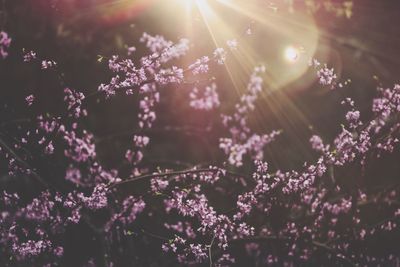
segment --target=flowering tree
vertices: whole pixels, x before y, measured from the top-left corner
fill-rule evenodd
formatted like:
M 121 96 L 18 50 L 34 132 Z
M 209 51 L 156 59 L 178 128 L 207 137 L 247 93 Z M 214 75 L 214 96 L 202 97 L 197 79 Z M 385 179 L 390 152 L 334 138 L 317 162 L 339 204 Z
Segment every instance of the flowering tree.
M 106 61 L 111 75 L 109 80 L 101 78 L 97 90 L 86 94 L 67 85 L 60 67 L 63 63 L 41 57 L 37 52 L 26 50 L 16 56 L 22 62 L 44 74 L 56 77 L 62 88 L 57 105 L 62 106 L 60 114 L 41 110 L 40 99 L 34 92 L 21 97 L 31 117 L 23 122 L 17 119 L 1 122 L 0 134 L 1 164 L 11 181 L 2 182 L 0 229 L 0 262 L 2 266 L 146 266 L 206 265 L 213 266 L 263 266 L 396 266 L 400 261 L 398 247 L 392 240 L 399 240 L 398 222 L 400 215 L 398 183 L 373 190 L 351 179 L 363 181 L 372 163 L 397 152 L 399 139 L 400 84 L 388 87 L 378 86 L 369 114 L 361 114 L 352 98 L 343 98 L 341 107 L 345 112 L 340 130 L 332 140 L 325 141 L 318 135 L 309 136 L 310 147 L 314 152 L 314 161 L 304 163 L 300 169 L 281 169 L 264 160 L 264 154 L 270 144 L 286 134 L 279 129 L 267 133 L 255 131 L 249 121 L 264 86 L 265 65 L 255 66 L 244 92 L 228 112 L 219 108 L 224 101 L 218 90 L 218 79 L 211 78 L 210 68 L 220 68 L 241 43 L 235 39 L 186 65 L 179 62 L 190 50 L 190 40 L 169 41 L 162 36 L 144 33 L 136 45 L 127 47 L 127 56 L 100 57 L 99 61 Z M 213 127 L 221 127 L 214 148 L 224 156 L 221 162 L 211 159 L 205 163 L 186 164 L 181 162 L 165 168 L 149 163 L 148 149 L 156 139 L 147 134 L 157 125 L 158 108 L 165 92 L 188 83 L 193 85 L 183 104 L 199 112 L 211 112 L 217 121 Z M 99 155 L 98 139 L 86 125 L 91 112 L 89 102 L 95 100 L 109 102 L 120 94 L 137 99 L 137 128 L 129 133 L 130 143 L 124 150 L 123 163 L 111 166 L 104 163 Z M 333 69 L 311 58 L 310 67 L 321 86 L 333 91 L 347 89 Z M 85 255 L 74 262 L 73 235 L 89 241 Z M 0 54 L 6 61 L 12 41 L 7 32 L 0 32 Z M 24 178 L 34 185 L 29 194 L 19 180 Z M 136 54 L 139 47 L 148 51 L 143 55 Z M 249 28 L 245 34 L 253 34 Z M 382 249 L 375 247 L 377 241 Z

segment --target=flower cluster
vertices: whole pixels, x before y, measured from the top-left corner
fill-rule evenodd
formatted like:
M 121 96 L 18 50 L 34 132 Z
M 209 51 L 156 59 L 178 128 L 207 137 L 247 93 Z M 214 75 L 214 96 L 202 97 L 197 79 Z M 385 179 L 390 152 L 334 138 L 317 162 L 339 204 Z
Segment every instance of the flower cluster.
M 216 84 L 212 83 L 211 85 L 204 88 L 202 93 L 200 93 L 198 88 L 194 87 L 189 96 L 190 98 L 190 106 L 194 108 L 194 109 L 203 110 L 211 110 L 220 106 L 220 103 L 219 96 L 216 90 L 217 88 Z
M 223 64 L 228 56 L 227 50 L 218 47 L 210 56 L 201 57 L 186 68 L 176 66 L 175 60 L 185 55 L 189 47 L 186 38 L 174 43 L 159 35 L 153 36 L 145 33 L 140 40 L 150 54 L 136 60 L 111 56 L 107 66 L 114 75 L 109 83 L 100 85 L 94 96 L 102 95 L 107 99 L 120 92 L 138 97 L 137 131 L 131 133 L 129 146 L 122 148 L 126 160 L 114 167 L 104 163 L 95 133 L 86 124 L 87 112 L 85 103 L 90 96 L 69 88 L 63 89 L 63 111 L 61 115 L 34 110 L 38 96 L 29 95 L 24 100 L 34 113 L 28 125 L 17 125 L 15 138 L 7 136 L 7 131 L 0 133 L 0 154 L 12 182 L 18 184 L 29 178 L 28 184 L 35 184 L 27 195 L 22 188 L 11 186 L 0 194 L 0 266 L 60 266 L 65 264 L 65 256 L 74 252 L 67 240 L 74 235 L 88 234 L 90 241 L 99 244 L 79 264 L 83 266 L 97 266 L 159 265 L 164 261 L 168 265 L 244 266 L 252 260 L 261 266 L 274 266 L 335 265 L 392 266 L 400 261 L 396 244 L 383 244 L 387 250 L 375 253 L 373 243 L 383 237 L 398 236 L 400 213 L 398 183 L 378 192 L 370 191 L 358 184 L 357 179 L 365 179 L 364 171 L 372 161 L 398 151 L 400 128 L 400 85 L 378 89 L 372 105 L 372 116 L 362 113 L 351 98 L 344 99 L 342 105 L 346 110 L 343 124 L 330 142 L 315 134 L 310 137 L 310 149 L 315 157 L 298 168 L 285 170 L 264 159 L 265 148 L 282 132 L 276 130 L 269 133 L 255 133 L 249 123 L 250 114 L 256 109 L 258 98 L 262 92 L 264 67 L 256 67 L 244 92 L 230 114 L 223 114 L 217 124 L 227 131 L 213 140 L 217 150 L 222 148 L 224 159 L 195 165 L 177 162 L 177 165 L 191 165 L 184 169 L 163 168 L 149 164 L 144 159 L 152 159 L 145 149 L 150 146 L 150 137 L 145 133 L 156 124 L 156 108 L 160 101 L 162 88 L 176 86 L 183 83 L 188 72 L 191 76 L 207 75 L 211 63 Z M 217 92 L 216 84 L 212 83 L 203 90 L 195 88 L 188 96 L 186 107 L 217 113 L 222 102 Z M 314 62 L 319 82 L 337 90 L 341 87 L 333 70 Z M 151 259 L 143 259 L 142 248 L 156 250 Z M 55 62 L 48 60 L 41 63 L 42 69 L 57 66 Z M 22 60 L 28 62 L 36 58 L 35 52 L 28 52 Z M 237 49 L 237 40 L 231 40 L 226 43 L 231 50 Z M 350 169 L 351 178 L 341 175 Z M 135 49 L 131 47 L 128 51 L 133 57 Z M 377 215 L 371 219 L 371 212 L 377 211 Z M 0 46 L 5 42 L 2 34 Z
M 12 39 L 11 39 L 7 33 L 8 32 L 1 31 L 0 34 L 0 57 L 4 59 L 5 58 L 8 56 L 8 51 L 7 51 L 11 44 Z
M 260 66 L 255 68 L 248 83 L 246 93 L 241 97 L 240 102 L 235 105 L 235 111 L 233 115 L 223 115 L 222 120 L 225 127 L 228 128 L 231 136 L 230 138 L 220 138 L 220 147 L 228 157 L 228 162 L 232 165 L 239 167 L 243 165 L 244 156 L 247 154 L 251 156 L 254 160 L 262 160 L 264 147 L 275 139 L 280 133 L 280 131 L 273 131 L 272 133 L 260 135 L 252 132 L 248 125 L 248 120 L 249 112 L 255 109 L 255 103 L 259 95 L 262 91 L 262 84 L 263 80 L 261 74 L 266 71 L 264 66 Z

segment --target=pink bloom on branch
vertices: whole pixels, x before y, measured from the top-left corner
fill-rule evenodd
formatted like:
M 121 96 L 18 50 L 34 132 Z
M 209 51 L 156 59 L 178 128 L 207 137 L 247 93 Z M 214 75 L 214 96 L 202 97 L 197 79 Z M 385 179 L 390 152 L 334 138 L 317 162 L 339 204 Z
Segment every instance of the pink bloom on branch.
M 224 115 L 222 118 L 222 123 L 229 129 L 231 136 L 230 138 L 220 138 L 220 142 L 219 146 L 228 156 L 228 162 L 232 165 L 239 167 L 243 165 L 244 156 L 247 154 L 253 159 L 258 160 L 262 160 L 263 156 L 263 150 L 266 145 L 274 140 L 280 133 L 280 131 L 274 131 L 269 134 L 259 135 L 251 132 L 251 130 L 247 124 L 248 117 L 250 112 L 255 109 L 255 103 L 262 90 L 262 85 L 263 81 L 261 74 L 266 71 L 264 66 L 260 66 L 255 68 L 251 76 L 248 84 L 246 93 L 241 96 L 240 102 L 235 105 L 235 112 L 231 115 Z
M 84 94 L 82 93 L 69 88 L 65 88 L 64 91 L 65 96 L 64 97 L 64 101 L 67 103 L 68 107 L 69 116 L 76 117 L 74 118 L 79 118 L 80 116 L 84 116 L 88 115 L 86 110 L 81 108 L 83 102 L 85 98 Z
M 238 41 L 235 39 L 231 39 L 233 40 L 228 40 L 227 42 L 227 46 L 232 50 L 236 50 L 238 45 Z
M 227 54 L 225 50 L 222 48 L 218 48 L 216 49 L 215 50 L 213 54 L 214 58 L 214 59 L 217 63 L 221 65 L 225 63 L 226 58 L 226 54 Z
M 103 184 L 98 184 L 94 189 L 91 195 L 88 197 L 83 196 L 83 194 L 80 194 L 79 197 L 86 207 L 90 209 L 95 210 L 101 209 L 107 206 L 108 202 L 107 197 L 107 186 Z
M 36 58 L 36 53 L 33 51 L 28 51 L 30 52 L 26 52 L 24 55 L 24 62 L 30 62 L 36 59 L 37 57 Z
M 336 89 L 338 87 L 336 86 L 343 87 L 343 83 L 338 83 L 338 76 L 335 71 L 334 68 L 328 68 L 327 64 L 322 65 L 319 61 L 315 59 L 311 59 L 309 65 L 315 68 L 317 72 L 316 74 L 317 74 L 318 81 L 321 85 L 328 86 L 332 89 Z
M 127 55 L 129 56 L 133 54 L 136 50 L 136 47 L 132 46 L 130 47 L 128 47 L 127 50 Z
M 41 63 L 41 68 L 44 69 L 48 69 L 53 68 L 57 66 L 57 63 L 55 61 L 49 60 L 43 60 Z
M 328 150 L 329 148 L 329 146 L 325 146 L 321 137 L 317 135 L 313 135 L 310 139 L 311 147 L 316 151 L 320 152 L 324 152 Z
M 29 107 L 30 106 L 33 104 L 33 103 L 35 99 L 34 95 L 30 94 L 32 95 L 27 96 L 25 99 Z
M 195 109 L 208 111 L 220 106 L 220 102 L 219 97 L 217 91 L 216 92 L 217 87 L 215 83 L 213 83 L 209 86 L 205 86 L 207 87 L 201 91 L 200 93 L 198 88 L 193 88 L 193 89 L 189 96 L 190 98 L 190 106 Z
M 9 36 L 6 32 L 2 31 L 0 33 L 0 57 L 4 59 L 5 58 L 8 56 L 8 51 L 7 51 L 11 44 L 12 39 Z
M 66 131 L 64 135 L 64 139 L 67 143 L 68 147 L 64 151 L 65 156 L 71 159 L 76 162 L 86 162 L 91 159 L 94 159 L 96 156 L 95 146 L 93 140 L 93 135 L 84 131 L 82 137 L 78 137 L 74 131 Z
M 208 72 L 209 68 L 208 61 L 209 63 L 209 57 L 205 56 L 204 56 L 199 59 L 198 59 L 192 64 L 188 67 L 192 72 L 194 75 L 203 74 Z
M 169 183 L 167 180 L 164 180 L 160 178 L 154 178 L 152 179 L 151 180 L 151 189 L 153 193 L 156 193 L 161 192 L 168 187 Z
M 180 83 L 182 82 L 184 77 L 183 75 L 183 71 L 182 69 L 175 66 L 171 67 L 173 68 L 165 69 L 161 69 L 154 77 L 156 82 L 162 85 L 165 85 L 171 83 Z

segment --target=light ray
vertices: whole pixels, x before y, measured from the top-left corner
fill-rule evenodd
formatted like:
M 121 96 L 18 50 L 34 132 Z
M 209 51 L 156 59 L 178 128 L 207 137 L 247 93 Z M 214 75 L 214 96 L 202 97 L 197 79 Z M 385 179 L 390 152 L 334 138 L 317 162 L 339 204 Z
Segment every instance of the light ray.
M 207 28 L 214 43 L 215 47 L 219 47 L 223 46 L 223 42 L 227 40 L 227 39 L 233 35 L 230 29 L 218 16 L 205 0 L 197 0 L 196 3 L 203 20 Z M 231 69 L 228 64 L 224 64 L 226 69 L 237 94 L 240 95 L 240 89 L 239 80 L 235 79 Z

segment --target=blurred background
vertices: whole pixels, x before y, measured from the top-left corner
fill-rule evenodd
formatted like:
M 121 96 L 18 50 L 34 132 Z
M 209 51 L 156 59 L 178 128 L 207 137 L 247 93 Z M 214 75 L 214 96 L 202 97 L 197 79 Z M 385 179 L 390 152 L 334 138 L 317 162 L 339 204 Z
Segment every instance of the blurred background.
M 187 37 L 191 43 L 189 55 L 175 65 L 187 66 L 202 55 L 210 55 L 215 48 L 232 39 L 238 40 L 238 48 L 228 59 L 225 65 L 211 70 L 208 78 L 215 77 L 222 104 L 221 112 L 229 112 L 245 89 L 253 67 L 261 63 L 267 67 L 263 94 L 251 119 L 252 126 L 257 132 L 264 133 L 281 128 L 285 134 L 266 150 L 266 160 L 274 164 L 274 168 L 292 168 L 312 159 L 308 143 L 309 137 L 314 133 L 321 134 L 328 142 L 339 131 L 344 112 L 339 103 L 347 95 L 355 99 L 357 107 L 366 119 L 377 86 L 392 86 L 400 73 L 400 35 L 398 31 L 400 2 L 395 0 L 324 1 L 206 0 L 67 0 L 8 1 L 4 0 L 1 13 L 1 26 L 13 39 L 10 56 L 0 63 L 2 121 L 25 118 L 30 115 L 24 103 L 25 95 L 36 94 L 39 104 L 36 111 L 57 112 L 62 94 L 62 87 L 67 86 L 88 94 L 95 91 L 100 83 L 108 82 L 111 74 L 107 67 L 107 59 L 113 55 L 127 56 L 127 47 L 136 46 L 137 50 L 131 57 L 138 59 L 148 52 L 138 42 L 143 32 L 162 35 L 173 41 Z M 190 110 L 187 99 L 193 84 L 189 83 L 161 90 L 162 100 L 158 108 L 159 114 L 155 127 L 147 133 L 153 138 L 147 152 L 148 160 L 159 166 L 165 158 L 190 163 L 206 162 L 221 163 L 224 159 L 217 145 L 219 137 L 226 135 L 219 124 L 220 118 L 212 112 Z M 137 121 L 137 97 L 118 96 L 106 102 L 101 98 L 88 104 L 89 116 L 84 123 L 95 135 L 98 152 L 106 165 L 115 167 L 123 158 Z M 307 65 L 311 57 L 334 68 L 345 85 L 343 89 L 332 91 L 317 84 L 315 71 Z M 43 73 L 37 68 L 22 63 L 22 50 L 33 50 L 42 58 L 57 61 L 62 74 L 62 85 L 55 74 Z
M 136 61 L 149 52 L 138 41 L 144 32 L 154 35 L 159 34 L 172 41 L 188 37 L 191 48 L 188 56 L 173 64 L 187 66 L 202 55 L 211 55 L 214 49 L 233 39 L 238 40 L 238 48 L 228 58 L 224 66 L 212 67 L 206 79 L 215 78 L 221 103 L 220 111 L 196 111 L 190 108 L 188 98 L 194 84 L 188 83 L 161 89 L 161 102 L 157 109 L 158 118 L 153 128 L 145 133 L 151 137 L 151 144 L 146 148 L 143 166 L 151 168 L 163 167 L 178 169 L 202 163 L 219 165 L 227 160 L 218 147 L 218 139 L 229 135 L 221 125 L 218 113 L 230 113 L 240 96 L 245 90 L 251 72 L 255 66 L 263 63 L 266 67 L 264 91 L 251 118 L 251 126 L 258 133 L 268 133 L 275 129 L 283 130 L 283 135 L 266 148 L 265 160 L 269 162 L 272 170 L 297 168 L 307 161 L 312 160 L 317 156 L 311 151 L 308 140 L 312 134 L 319 134 L 329 143 L 339 131 L 346 111 L 339 103 L 346 97 L 352 97 L 364 120 L 371 116 L 370 109 L 377 86 L 392 87 L 400 75 L 400 36 L 398 26 L 400 22 L 400 1 L 396 0 L 329 0 L 89 0 L 1 0 L 0 29 L 9 33 L 13 40 L 8 57 L 0 62 L 0 125 L 2 133 L 17 137 L 19 127 L 40 113 L 60 114 L 62 110 L 63 87 L 68 86 L 88 95 L 96 91 L 99 84 L 109 82 L 111 76 L 106 60 L 113 55 L 127 56 L 127 47 L 134 46 L 138 49 L 130 56 Z M 118 95 L 106 101 L 103 96 L 89 101 L 87 107 L 89 114 L 83 126 L 94 133 L 97 151 L 102 164 L 110 168 L 120 168 L 124 172 L 124 156 L 132 141 L 132 136 L 137 130 L 137 116 L 138 96 Z M 368 190 L 396 179 L 399 172 L 397 165 L 399 154 L 372 162 L 363 182 Z M 333 68 L 345 85 L 342 89 L 331 90 L 318 84 L 315 70 L 308 65 L 310 58 L 315 58 Z M 24 51 L 37 51 L 39 58 L 57 61 L 61 76 L 51 71 L 41 71 L 39 66 L 23 63 L 22 56 Z M 5 166 L 0 163 L 1 186 L 24 188 L 30 193 L 30 183 L 9 179 Z M 338 176 L 350 186 L 360 181 L 351 176 L 355 173 L 350 168 L 338 172 Z M 63 179 L 66 163 L 61 161 L 48 174 L 57 179 Z M 38 104 L 28 110 L 24 98 L 33 93 Z M 71 239 L 84 240 L 84 231 L 78 231 Z M 68 259 L 73 263 L 78 252 L 72 249 L 74 257 Z M 14 125 L 8 121 L 18 121 Z
M 279 154 L 272 145 L 267 154 L 268 158 L 278 164 L 300 164 L 310 156 L 307 141 L 313 131 L 329 138 L 338 132 L 343 115 L 339 104 L 344 95 L 353 97 L 361 111 L 369 109 L 376 85 L 391 86 L 400 73 L 400 35 L 398 31 L 400 2 L 395 0 L 327 1 L 203 0 L 199 1 L 189 0 L 50 0 L 20 1 L 4 1 L 2 13 L 2 26 L 14 39 L 9 58 L 0 66 L 2 82 L 1 101 L 5 103 L 15 103 L 11 108 L 12 112 L 2 112 L 1 116 L 4 120 L 21 116 L 22 97 L 33 92 L 44 96 L 37 98 L 47 107 L 58 108 L 53 98 L 60 92 L 56 81 L 22 64 L 20 58 L 23 49 L 36 51 L 40 57 L 55 60 L 63 72 L 66 85 L 86 93 L 95 91 L 100 82 L 108 82 L 110 74 L 105 63 L 98 63 L 98 56 L 109 57 L 114 54 L 125 55 L 127 46 L 137 46 L 138 50 L 132 57 L 139 58 L 147 52 L 137 44 L 142 33 L 160 34 L 173 41 L 183 37 L 191 39 L 191 54 L 180 64 L 187 65 L 198 57 L 212 53 L 213 49 L 230 39 L 238 39 L 239 49 L 228 60 L 225 67 L 213 69 L 211 75 L 216 77 L 223 109 L 229 110 L 244 89 L 253 66 L 261 63 L 267 66 L 264 94 L 253 117 L 253 126 L 262 132 L 278 129 L 284 130 L 285 134 L 281 139 L 289 151 L 284 151 L 278 141 Z M 188 111 L 187 96 L 193 85 L 188 85 L 167 89 L 159 109 L 166 112 L 160 113 L 157 128 L 168 126 L 175 129 L 189 124 L 186 133 L 170 130 L 171 136 L 159 135 L 154 139 L 151 148 L 161 158 L 173 154 L 174 158 L 191 159 L 198 162 L 215 156 L 218 132 L 204 132 L 213 121 L 220 119 L 203 112 Z M 88 126 L 96 135 L 110 164 L 119 161 L 123 155 L 117 148 L 124 149 L 121 140 L 110 140 L 107 136 L 128 132 L 136 125 L 135 99 L 122 96 L 89 108 Z M 309 69 L 308 62 L 312 56 L 334 68 L 342 80 L 351 79 L 351 83 L 344 88 L 333 92 L 318 85 L 315 80 L 315 72 Z M 207 139 L 208 145 L 197 147 L 200 142 L 190 142 L 194 138 Z M 250 28 L 252 35 L 243 34 Z

